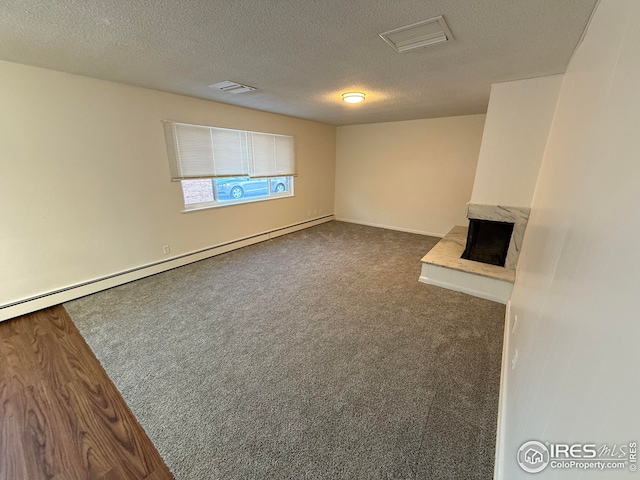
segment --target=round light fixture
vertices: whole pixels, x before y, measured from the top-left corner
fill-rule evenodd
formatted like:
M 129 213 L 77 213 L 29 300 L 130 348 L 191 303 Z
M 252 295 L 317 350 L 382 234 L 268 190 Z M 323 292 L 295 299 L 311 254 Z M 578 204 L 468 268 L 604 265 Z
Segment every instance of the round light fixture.
M 357 92 L 347 92 L 342 94 L 342 98 L 344 102 L 351 103 L 358 103 L 364 101 L 366 96 L 365 93 Z

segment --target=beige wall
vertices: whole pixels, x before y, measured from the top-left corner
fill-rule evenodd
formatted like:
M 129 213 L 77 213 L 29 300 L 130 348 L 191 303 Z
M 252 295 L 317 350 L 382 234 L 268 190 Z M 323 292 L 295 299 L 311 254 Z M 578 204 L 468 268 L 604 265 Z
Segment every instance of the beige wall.
M 484 114 L 466 116 L 337 127 L 336 179 L 336 218 L 349 221 L 427 234 L 444 235 L 456 224 L 466 224 L 465 205 L 470 199 L 485 118 Z
M 504 443 L 498 463 L 504 479 L 532 478 L 516 465 L 516 452 L 524 441 L 595 443 L 613 445 L 640 440 L 640 347 L 639 299 L 640 270 L 638 206 L 640 202 L 640 33 L 640 3 L 635 0 L 601 0 L 583 41 L 566 72 L 532 204 L 532 211 L 522 248 L 512 297 L 508 333 L 518 315 L 515 331 L 508 336 L 508 360 L 519 350 L 515 369 L 507 367 L 503 399 Z M 582 479 L 586 474 L 578 469 L 559 471 L 547 468 L 543 478 Z M 593 478 L 627 477 L 623 472 L 601 473 Z
M 471 200 L 472 203 L 521 207 L 530 207 L 562 80 L 562 75 L 551 76 L 494 84 L 492 85 L 490 98 Z
M 311 210 L 317 216 L 333 213 L 335 149 L 335 127 L 302 120 L 0 61 L 0 104 L 4 113 L 0 119 L 0 221 L 0 305 L 19 300 L 240 238 L 307 220 Z M 295 181 L 295 197 L 186 213 L 182 213 L 181 184 L 170 182 L 162 125 L 163 119 L 292 135 L 296 137 L 299 176 Z M 171 255 L 163 255 L 162 245 L 171 246 Z

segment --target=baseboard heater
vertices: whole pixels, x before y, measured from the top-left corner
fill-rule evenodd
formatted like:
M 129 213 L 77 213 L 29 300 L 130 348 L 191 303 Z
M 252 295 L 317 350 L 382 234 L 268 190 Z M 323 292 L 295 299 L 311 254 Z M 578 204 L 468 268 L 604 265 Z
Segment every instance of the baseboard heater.
M 298 223 L 213 246 L 112 274 L 58 289 L 6 304 L 0 306 L 0 321 L 6 320 L 78 298 L 159 273 L 254 244 L 334 220 L 335 215 L 331 214 L 311 220 Z

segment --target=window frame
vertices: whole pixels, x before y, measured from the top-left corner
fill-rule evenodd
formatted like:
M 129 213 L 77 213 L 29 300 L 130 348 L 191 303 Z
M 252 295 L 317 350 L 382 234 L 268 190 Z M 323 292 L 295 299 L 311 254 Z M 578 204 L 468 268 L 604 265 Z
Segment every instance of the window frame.
M 188 179 L 180 180 L 180 184 L 182 195 L 183 208 L 182 212 L 186 213 L 214 208 L 218 208 L 236 205 L 281 199 L 295 196 L 294 181 L 295 176 L 282 175 L 273 177 L 259 177 L 255 178 L 249 177 L 244 177 L 248 180 L 266 179 L 268 186 L 266 195 L 253 197 L 245 197 L 238 199 L 233 199 L 220 201 L 218 198 L 217 185 L 217 181 L 224 179 L 236 180 L 241 177 L 220 177 L 197 179 Z M 200 180 L 206 180 L 210 182 L 214 200 L 210 201 L 187 204 L 184 193 L 184 182 L 197 181 Z M 271 192 L 272 180 L 276 178 L 287 178 L 288 186 L 288 190 L 283 193 Z

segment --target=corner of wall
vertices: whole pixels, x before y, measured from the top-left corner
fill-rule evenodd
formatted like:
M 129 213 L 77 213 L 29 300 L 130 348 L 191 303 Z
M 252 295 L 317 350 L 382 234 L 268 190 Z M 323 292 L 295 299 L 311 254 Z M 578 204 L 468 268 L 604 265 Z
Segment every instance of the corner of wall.
M 496 443 L 495 457 L 494 480 L 502 480 L 504 477 L 504 468 L 506 425 L 506 416 L 507 402 L 509 370 L 509 358 L 510 334 L 511 301 L 509 300 L 506 305 L 502 355 L 502 359 L 500 383 Z

